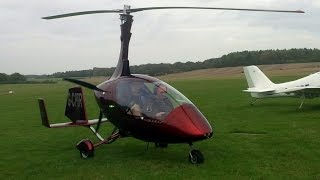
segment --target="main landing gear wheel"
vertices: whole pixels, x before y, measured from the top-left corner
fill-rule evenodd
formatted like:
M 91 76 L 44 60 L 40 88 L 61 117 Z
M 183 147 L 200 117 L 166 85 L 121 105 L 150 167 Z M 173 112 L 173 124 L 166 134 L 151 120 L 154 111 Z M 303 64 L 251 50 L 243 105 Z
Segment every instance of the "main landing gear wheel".
M 198 150 L 194 149 L 191 149 L 193 150 L 190 150 L 189 155 L 189 161 L 193 164 L 200 164 L 204 162 L 204 158 L 202 153 Z
M 87 139 L 83 139 L 85 140 L 82 140 L 78 143 L 76 147 L 77 147 L 77 148 L 80 152 L 80 157 L 84 159 L 91 158 L 94 156 L 94 147 L 93 143 L 89 140 Z

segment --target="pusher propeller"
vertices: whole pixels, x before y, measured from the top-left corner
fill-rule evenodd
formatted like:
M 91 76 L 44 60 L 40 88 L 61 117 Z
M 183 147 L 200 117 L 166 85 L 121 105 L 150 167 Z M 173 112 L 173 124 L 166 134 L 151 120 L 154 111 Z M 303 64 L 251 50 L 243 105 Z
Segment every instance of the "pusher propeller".
M 75 79 L 68 78 L 64 78 L 62 79 L 79 85 L 87 88 L 93 90 L 103 92 L 105 92 L 94 85 L 84 81 L 82 81 Z

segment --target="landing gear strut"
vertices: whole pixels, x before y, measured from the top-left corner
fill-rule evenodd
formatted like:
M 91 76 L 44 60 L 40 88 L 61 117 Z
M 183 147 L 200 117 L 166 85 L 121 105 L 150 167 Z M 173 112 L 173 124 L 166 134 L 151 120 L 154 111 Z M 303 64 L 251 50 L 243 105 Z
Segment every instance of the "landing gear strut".
M 302 107 L 305 100 L 305 95 L 304 94 L 300 97 L 301 101 L 300 105 L 298 109 L 299 111 Z
M 80 157 L 84 159 L 91 158 L 94 156 L 94 148 L 99 146 L 103 144 L 110 144 L 116 140 L 121 137 L 119 130 L 116 128 L 115 128 L 110 136 L 106 138 L 105 139 L 101 137 L 101 135 L 97 132 L 95 130 L 91 125 L 90 128 L 100 141 L 98 143 L 94 144 L 88 139 L 84 139 L 79 142 L 76 146 L 77 148 L 80 152 Z
M 191 142 L 190 144 L 190 148 L 191 148 L 189 152 L 189 159 L 190 163 L 195 164 L 200 164 L 204 162 L 204 158 L 202 153 L 198 150 L 193 148 Z
M 258 98 L 255 98 L 250 104 L 252 107 L 258 100 Z

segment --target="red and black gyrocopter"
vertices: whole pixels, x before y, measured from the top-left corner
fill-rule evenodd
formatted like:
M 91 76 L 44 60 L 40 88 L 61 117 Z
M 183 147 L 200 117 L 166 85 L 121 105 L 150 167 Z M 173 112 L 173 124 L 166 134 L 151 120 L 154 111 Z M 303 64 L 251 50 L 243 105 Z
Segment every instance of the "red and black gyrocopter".
M 136 8 L 130 9 L 130 6 L 125 5 L 124 9 L 87 11 L 50 16 L 42 18 L 47 20 L 82 15 L 104 13 L 119 13 L 121 22 L 121 47 L 119 60 L 113 75 L 106 81 L 96 86 L 86 82 L 75 79 L 65 78 L 65 80 L 90 89 L 94 91 L 95 97 L 100 109 L 99 119 L 87 120 L 84 97 L 81 87 L 76 87 L 69 89 L 65 111 L 65 114 L 72 122 L 62 123 L 50 124 L 48 118 L 45 104 L 43 99 L 38 100 L 41 114 L 42 124 L 48 128 L 71 127 L 75 127 L 79 126 L 88 127 L 98 138 L 100 142 L 94 143 L 88 139 L 81 140 L 76 146 L 80 152 L 81 158 L 89 158 L 94 156 L 94 149 L 103 144 L 109 144 L 120 138 L 127 137 L 133 137 L 148 142 L 154 142 L 157 147 L 166 147 L 171 143 L 186 143 L 190 145 L 189 157 L 189 161 L 194 164 L 204 162 L 204 157 L 200 151 L 191 147 L 194 142 L 210 138 L 213 134 L 212 128 L 208 121 L 192 102 L 181 93 L 171 86 L 161 80 L 145 75 L 130 73 L 128 54 L 133 16 L 129 14 L 147 10 L 168 9 L 189 9 L 212 10 L 229 10 L 252 11 L 302 13 L 304 11 L 271 10 L 259 9 L 221 8 L 207 7 L 156 7 Z M 110 136 L 104 138 L 98 133 L 100 125 L 105 122 L 111 122 L 115 127 Z M 92 125 L 96 125 L 95 129 Z

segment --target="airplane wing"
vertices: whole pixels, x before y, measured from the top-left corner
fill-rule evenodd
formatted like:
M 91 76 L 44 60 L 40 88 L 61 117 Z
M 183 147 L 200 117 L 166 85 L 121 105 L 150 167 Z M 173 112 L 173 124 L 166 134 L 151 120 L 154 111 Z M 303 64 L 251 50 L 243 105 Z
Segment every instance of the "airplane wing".
M 265 89 L 259 88 L 249 88 L 245 90 L 243 90 L 244 92 L 255 93 L 270 93 L 275 91 L 275 89 L 269 88 L 263 88 Z

